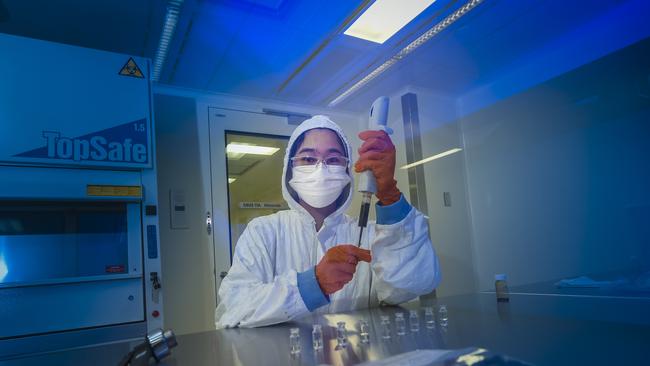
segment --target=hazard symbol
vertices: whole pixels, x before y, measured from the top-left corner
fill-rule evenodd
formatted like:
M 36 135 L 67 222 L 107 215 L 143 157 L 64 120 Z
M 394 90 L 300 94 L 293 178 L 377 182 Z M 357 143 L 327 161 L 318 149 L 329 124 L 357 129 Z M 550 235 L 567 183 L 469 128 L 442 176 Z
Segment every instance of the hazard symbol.
M 129 59 L 126 63 L 121 69 L 119 73 L 119 75 L 128 76 L 139 78 L 144 78 L 144 76 L 142 72 L 138 66 L 135 62 L 133 58 L 129 58 Z

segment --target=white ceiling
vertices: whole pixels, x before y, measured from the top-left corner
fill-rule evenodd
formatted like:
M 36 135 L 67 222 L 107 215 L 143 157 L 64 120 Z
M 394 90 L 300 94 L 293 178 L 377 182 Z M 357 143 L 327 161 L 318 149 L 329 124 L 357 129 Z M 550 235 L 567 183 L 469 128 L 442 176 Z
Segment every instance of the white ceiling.
M 186 0 L 182 6 L 180 20 L 160 79 L 161 83 L 188 88 L 322 106 L 350 85 L 389 57 L 404 45 L 463 4 L 464 0 L 439 0 L 390 40 L 382 45 L 346 36 L 343 25 L 370 4 L 371 0 L 339 0 L 317 1 L 283 0 Z M 354 96 L 341 104 L 340 108 L 362 112 L 376 96 L 392 92 L 406 85 L 418 86 L 452 96 L 459 95 L 498 75 L 532 51 L 550 42 L 607 10 L 628 0 L 485 0 L 478 7 Z M 164 0 L 119 1 L 113 0 L 0 0 L 0 32 L 153 58 L 167 7 Z

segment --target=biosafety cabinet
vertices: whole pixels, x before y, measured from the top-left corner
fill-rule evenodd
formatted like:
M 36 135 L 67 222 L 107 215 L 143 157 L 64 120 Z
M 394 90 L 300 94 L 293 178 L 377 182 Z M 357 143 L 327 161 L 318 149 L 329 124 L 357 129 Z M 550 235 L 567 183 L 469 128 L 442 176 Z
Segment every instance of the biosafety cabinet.
M 159 253 L 155 153 L 151 102 L 150 61 L 142 58 L 0 34 L 0 182 L 0 356 L 141 336 L 151 329 L 162 327 L 163 315 Z

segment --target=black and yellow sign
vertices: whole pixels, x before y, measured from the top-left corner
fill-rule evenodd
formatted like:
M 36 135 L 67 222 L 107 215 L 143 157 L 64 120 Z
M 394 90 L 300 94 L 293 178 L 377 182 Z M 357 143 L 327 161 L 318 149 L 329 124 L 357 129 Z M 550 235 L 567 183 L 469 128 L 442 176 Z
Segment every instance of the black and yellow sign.
M 144 76 L 142 72 L 138 66 L 135 62 L 133 58 L 129 58 L 129 59 L 126 63 L 121 69 L 119 73 L 119 75 L 140 78 L 144 78 Z
M 103 185 L 87 185 L 87 194 L 88 196 L 119 197 L 133 197 L 142 198 L 142 186 L 125 186 Z

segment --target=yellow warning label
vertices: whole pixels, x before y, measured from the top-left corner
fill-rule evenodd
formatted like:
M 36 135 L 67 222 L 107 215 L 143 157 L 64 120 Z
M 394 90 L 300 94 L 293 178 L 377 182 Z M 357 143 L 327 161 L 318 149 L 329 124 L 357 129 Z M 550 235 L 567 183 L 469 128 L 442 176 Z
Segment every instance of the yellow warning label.
M 123 186 L 101 185 L 87 185 L 87 196 L 107 196 L 116 197 L 114 196 L 123 197 L 133 197 L 142 198 L 142 186 Z
M 133 58 L 129 58 L 129 59 L 126 63 L 121 69 L 119 73 L 119 75 L 128 76 L 139 78 L 144 78 L 144 76 L 142 72 L 136 63 Z

